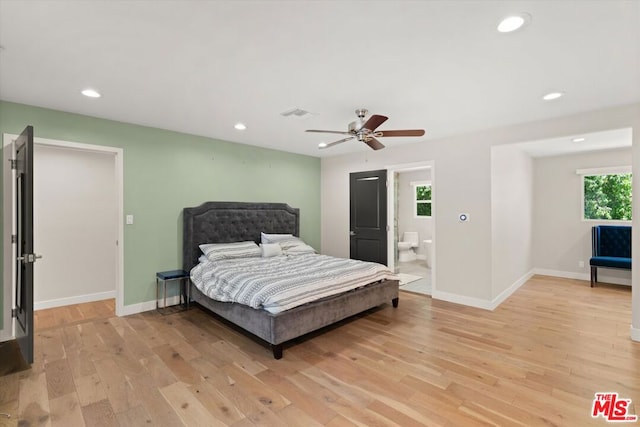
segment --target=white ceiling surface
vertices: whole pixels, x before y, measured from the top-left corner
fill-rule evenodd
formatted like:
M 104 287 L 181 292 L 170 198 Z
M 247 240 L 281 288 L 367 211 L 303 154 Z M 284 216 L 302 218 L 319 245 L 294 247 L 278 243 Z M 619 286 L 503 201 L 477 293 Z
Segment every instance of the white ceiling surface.
M 321 151 L 316 144 L 340 139 L 340 135 L 306 134 L 305 129 L 345 130 L 360 106 L 390 118 L 379 129 L 425 128 L 424 138 L 382 138 L 384 145 L 391 146 L 566 115 L 640 101 L 640 1 L 266 1 L 0 1 L 0 99 L 320 157 L 371 149 L 355 140 Z M 527 11 L 532 17 L 531 23 L 518 33 L 500 34 L 495 30 L 500 19 L 507 15 Z M 311 111 L 315 116 L 301 119 L 281 117 L 280 113 L 295 107 Z M 559 101 L 543 102 L 540 96 L 551 91 L 567 92 Z M 88 86 L 103 94 L 101 99 L 88 99 L 78 92 Z M 242 133 L 232 127 L 239 120 L 248 126 Z
M 521 149 L 532 157 L 545 157 L 562 155 L 575 153 L 624 148 L 631 147 L 632 143 L 632 131 L 629 127 L 624 129 L 619 129 L 579 135 L 568 137 L 561 137 L 550 139 L 521 143 L 514 145 Z M 579 140 L 573 141 L 578 138 L 585 138 L 581 141 Z

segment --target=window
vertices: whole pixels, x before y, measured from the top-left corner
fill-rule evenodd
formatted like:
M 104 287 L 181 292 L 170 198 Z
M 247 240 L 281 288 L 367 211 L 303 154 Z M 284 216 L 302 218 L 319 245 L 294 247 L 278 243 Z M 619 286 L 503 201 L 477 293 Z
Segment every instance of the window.
M 599 220 L 630 221 L 632 218 L 632 175 L 629 168 L 615 168 L 615 170 L 608 169 L 582 171 L 583 215 L 583 220 Z
M 424 218 L 432 216 L 432 188 L 430 182 L 412 182 L 414 189 L 414 213 L 416 218 Z

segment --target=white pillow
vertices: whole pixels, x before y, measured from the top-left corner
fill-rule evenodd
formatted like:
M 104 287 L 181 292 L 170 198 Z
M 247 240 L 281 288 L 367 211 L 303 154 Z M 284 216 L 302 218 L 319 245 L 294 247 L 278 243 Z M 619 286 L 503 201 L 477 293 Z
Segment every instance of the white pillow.
M 285 255 L 290 255 L 309 254 L 315 254 L 316 252 L 314 248 L 306 244 L 300 240 L 298 244 L 289 245 L 285 247 L 283 246 L 282 250 Z M 280 245 L 282 246 L 282 242 Z
M 212 244 L 204 244 L 199 246 L 201 250 L 207 257 L 210 261 L 214 261 L 222 259 L 253 257 L 262 257 L 262 252 L 259 246 L 254 241 L 245 241 L 243 242 L 224 243 Z
M 308 245 L 301 239 L 291 234 L 269 234 L 262 232 L 261 237 L 262 244 L 269 243 L 278 243 L 282 249 L 282 253 L 286 255 L 292 255 L 308 253 L 316 253 L 315 249 Z
M 278 242 L 283 249 L 287 249 L 296 246 L 305 244 L 305 242 L 300 239 L 296 237 L 293 236 L 288 238 L 280 240 Z
M 262 232 L 261 233 L 261 243 L 278 243 L 281 241 L 290 239 L 295 238 L 292 234 L 269 234 Z
M 282 250 L 281 246 L 277 243 L 262 243 L 260 246 L 262 250 L 262 257 L 272 257 L 282 255 Z
M 282 248 L 284 255 L 292 255 L 308 253 L 316 253 L 315 249 L 305 243 L 303 240 L 296 237 L 290 237 L 292 238 L 284 239 L 278 242 Z

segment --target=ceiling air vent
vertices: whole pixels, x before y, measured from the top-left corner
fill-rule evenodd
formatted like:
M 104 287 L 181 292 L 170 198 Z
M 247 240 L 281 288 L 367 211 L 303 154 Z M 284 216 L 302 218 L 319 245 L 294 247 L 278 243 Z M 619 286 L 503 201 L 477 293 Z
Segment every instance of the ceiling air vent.
M 312 116 L 313 114 L 308 111 L 301 109 L 296 107 L 292 109 L 285 111 L 281 113 L 280 114 L 285 117 L 300 118 L 304 118 Z

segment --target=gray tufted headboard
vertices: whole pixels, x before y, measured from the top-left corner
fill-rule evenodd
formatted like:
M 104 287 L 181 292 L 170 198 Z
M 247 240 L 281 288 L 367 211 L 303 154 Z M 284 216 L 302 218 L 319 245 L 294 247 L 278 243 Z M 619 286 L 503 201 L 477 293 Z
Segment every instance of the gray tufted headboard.
M 215 202 L 206 202 L 197 207 L 183 208 L 183 269 L 188 272 L 198 263 L 198 259 L 201 253 L 198 245 L 208 243 L 226 243 L 240 241 L 253 240 L 259 243 L 261 232 L 299 235 L 299 209 L 291 207 L 284 203 Z

